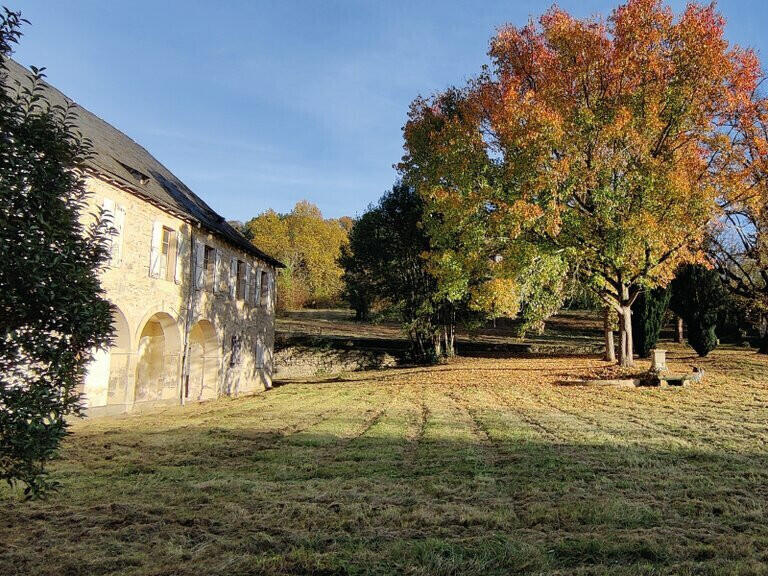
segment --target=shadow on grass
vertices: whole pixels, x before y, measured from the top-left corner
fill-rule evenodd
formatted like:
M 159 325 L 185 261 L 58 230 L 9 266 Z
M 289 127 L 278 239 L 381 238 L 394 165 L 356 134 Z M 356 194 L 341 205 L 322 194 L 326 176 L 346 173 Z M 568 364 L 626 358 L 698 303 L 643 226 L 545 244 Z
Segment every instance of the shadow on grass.
M 7 497 L 0 501 L 0 574 L 446 574 L 690 574 L 759 573 L 767 560 L 768 458 L 764 453 L 740 454 L 649 445 L 545 442 L 514 434 L 484 441 L 428 438 L 422 430 L 415 438 L 377 433 L 373 416 L 364 436 L 312 432 L 328 423 L 321 415 L 299 427 L 268 431 L 251 428 L 246 415 L 234 415 L 211 424 L 143 430 L 128 428 L 106 436 L 98 431 L 81 430 L 53 470 L 64 489 L 46 502 L 24 504 Z M 488 413 L 482 422 L 503 432 L 503 414 Z M 335 416 L 332 424 L 342 430 L 356 425 L 360 419 Z

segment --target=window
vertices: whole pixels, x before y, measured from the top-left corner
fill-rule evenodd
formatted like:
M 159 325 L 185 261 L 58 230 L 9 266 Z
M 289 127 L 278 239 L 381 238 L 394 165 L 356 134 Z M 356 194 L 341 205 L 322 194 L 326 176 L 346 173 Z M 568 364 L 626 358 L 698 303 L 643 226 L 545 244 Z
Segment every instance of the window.
M 244 299 L 246 291 L 246 266 L 245 262 L 238 260 L 237 263 L 237 272 L 236 295 L 236 299 Z
M 214 290 L 215 272 L 215 249 L 205 244 L 203 258 L 204 288 L 207 290 Z
M 260 285 L 261 287 L 260 302 L 262 306 L 267 306 L 270 292 L 269 283 L 269 275 L 267 271 L 261 271 L 261 280 Z
M 175 231 L 169 228 L 163 226 L 161 241 L 160 266 L 160 272 L 159 277 L 168 280 L 173 280 L 175 273 L 176 249 L 176 235 Z

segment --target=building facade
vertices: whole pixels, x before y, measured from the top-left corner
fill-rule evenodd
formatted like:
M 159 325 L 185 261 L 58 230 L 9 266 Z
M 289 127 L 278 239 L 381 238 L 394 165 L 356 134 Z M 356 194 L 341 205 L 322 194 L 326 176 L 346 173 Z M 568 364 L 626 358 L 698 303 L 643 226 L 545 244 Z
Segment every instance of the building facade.
M 102 276 L 102 285 L 113 308 L 114 341 L 110 349 L 97 351 L 83 385 L 84 401 L 88 414 L 116 414 L 147 406 L 197 402 L 225 395 L 235 396 L 270 388 L 273 366 L 276 272 L 282 265 L 250 243 L 143 148 L 114 127 L 74 103 L 47 83 L 44 92 L 50 103 L 72 107 L 79 132 L 92 143 L 92 158 L 87 162 L 86 181 L 89 194 L 88 206 L 82 216 L 86 221 L 106 215 L 112 223 L 111 259 Z M 22 86 L 30 82 L 28 71 L 14 62 L 9 62 L 9 80 Z

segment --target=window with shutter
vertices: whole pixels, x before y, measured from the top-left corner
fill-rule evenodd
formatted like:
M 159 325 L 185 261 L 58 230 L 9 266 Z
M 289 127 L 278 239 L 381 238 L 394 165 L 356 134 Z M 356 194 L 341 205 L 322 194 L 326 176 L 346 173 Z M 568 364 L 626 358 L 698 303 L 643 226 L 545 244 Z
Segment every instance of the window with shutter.
M 216 257 L 215 256 L 216 250 L 208 245 L 204 245 L 203 254 L 203 289 L 210 291 L 214 289 L 214 279 L 215 273 L 214 269 Z
M 170 228 L 166 227 L 162 227 L 161 240 L 159 272 L 159 277 L 166 280 L 175 280 L 177 253 L 177 243 L 176 232 Z
M 245 295 L 246 281 L 246 266 L 243 261 L 237 260 L 236 263 L 236 297 L 238 300 L 243 299 Z

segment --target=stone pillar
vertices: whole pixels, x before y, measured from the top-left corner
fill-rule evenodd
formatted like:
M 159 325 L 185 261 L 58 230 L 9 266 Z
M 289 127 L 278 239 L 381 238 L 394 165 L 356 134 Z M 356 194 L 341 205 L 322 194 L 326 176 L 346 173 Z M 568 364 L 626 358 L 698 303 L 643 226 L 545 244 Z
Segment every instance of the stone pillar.
M 651 359 L 651 366 L 650 370 L 656 373 L 663 372 L 667 371 L 666 360 L 666 350 L 662 349 L 650 349 Z

